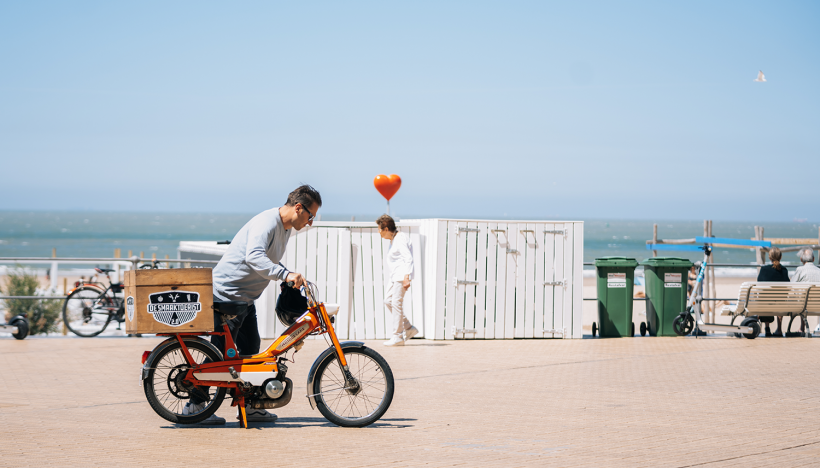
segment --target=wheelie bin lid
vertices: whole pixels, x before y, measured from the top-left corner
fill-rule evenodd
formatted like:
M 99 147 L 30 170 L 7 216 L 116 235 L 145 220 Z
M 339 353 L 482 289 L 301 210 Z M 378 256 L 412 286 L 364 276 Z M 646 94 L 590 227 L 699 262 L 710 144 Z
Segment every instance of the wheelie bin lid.
M 633 258 L 624 257 L 616 256 L 610 257 L 603 257 L 595 259 L 595 267 L 614 267 L 635 268 L 638 264 L 637 260 Z
M 674 257 L 652 257 L 648 258 L 640 263 L 642 265 L 654 267 L 679 267 L 690 268 L 695 264 L 689 260 L 684 258 Z

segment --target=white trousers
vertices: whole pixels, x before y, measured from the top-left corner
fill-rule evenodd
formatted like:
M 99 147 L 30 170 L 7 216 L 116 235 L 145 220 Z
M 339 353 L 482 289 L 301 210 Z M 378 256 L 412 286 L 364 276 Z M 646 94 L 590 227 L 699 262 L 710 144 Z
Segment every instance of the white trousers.
M 401 335 L 406 330 L 410 329 L 412 325 L 404 314 L 403 309 L 403 299 L 406 291 L 403 286 L 403 282 L 393 282 L 389 285 L 384 302 L 388 310 L 392 313 L 393 321 L 392 328 L 394 335 Z

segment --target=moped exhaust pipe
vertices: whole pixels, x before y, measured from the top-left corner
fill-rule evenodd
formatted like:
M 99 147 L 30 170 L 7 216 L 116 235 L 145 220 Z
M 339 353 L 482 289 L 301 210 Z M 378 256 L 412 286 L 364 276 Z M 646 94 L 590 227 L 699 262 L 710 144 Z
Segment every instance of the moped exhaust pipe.
M 276 399 L 271 399 L 265 398 L 254 400 L 250 406 L 255 409 L 272 409 L 282 407 L 288 404 L 291 399 L 293 391 L 293 383 L 289 378 L 285 378 L 285 387 L 284 394 L 280 397 Z

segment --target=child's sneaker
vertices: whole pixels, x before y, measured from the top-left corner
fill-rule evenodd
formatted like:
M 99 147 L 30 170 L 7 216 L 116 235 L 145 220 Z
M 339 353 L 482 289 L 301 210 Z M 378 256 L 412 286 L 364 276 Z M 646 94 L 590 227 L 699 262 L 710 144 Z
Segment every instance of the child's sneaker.
M 419 331 L 415 326 L 411 326 L 411 328 L 406 330 L 405 333 L 405 341 L 407 341 L 411 339 L 419 333 Z
M 386 346 L 402 346 L 405 344 L 405 340 L 403 339 L 401 335 L 395 335 L 388 341 L 384 342 L 385 347 Z

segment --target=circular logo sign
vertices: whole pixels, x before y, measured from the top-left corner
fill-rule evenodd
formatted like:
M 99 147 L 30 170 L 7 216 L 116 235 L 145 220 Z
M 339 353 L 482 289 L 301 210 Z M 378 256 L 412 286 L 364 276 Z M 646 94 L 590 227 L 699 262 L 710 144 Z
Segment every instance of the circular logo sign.
M 229 348 L 227 351 L 227 356 L 231 358 L 235 357 L 236 355 L 236 350 L 232 348 Z
M 133 321 L 135 307 L 134 303 L 135 303 L 133 296 L 129 296 L 126 300 L 126 307 L 128 319 L 129 321 Z

